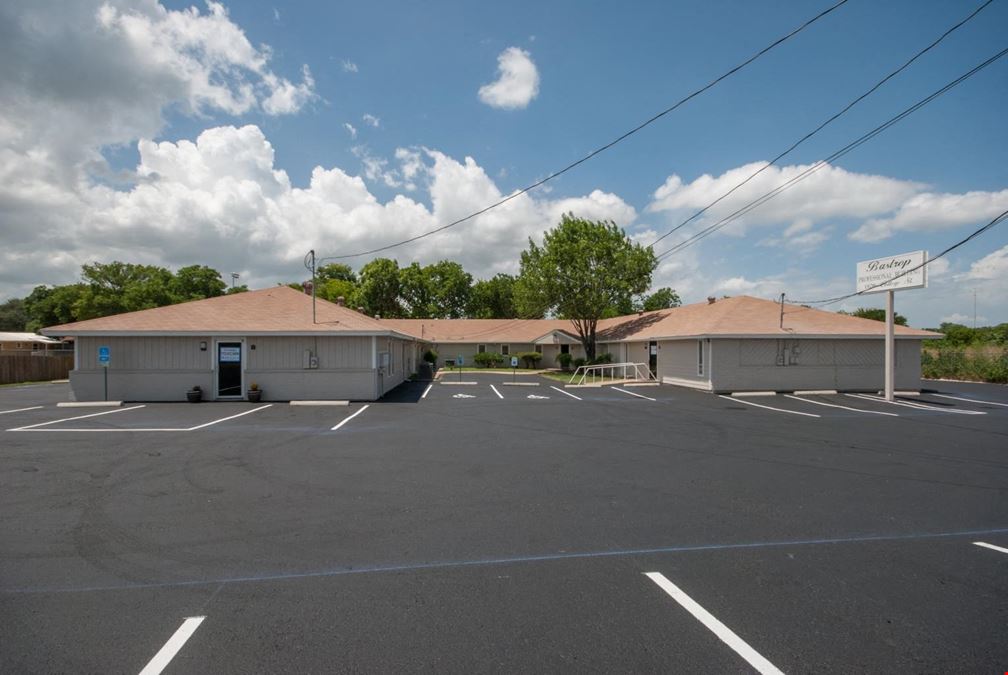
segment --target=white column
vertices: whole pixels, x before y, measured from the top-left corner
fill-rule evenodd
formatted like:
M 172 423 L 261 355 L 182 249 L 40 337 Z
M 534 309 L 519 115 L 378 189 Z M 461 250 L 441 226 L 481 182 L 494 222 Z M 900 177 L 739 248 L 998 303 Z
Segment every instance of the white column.
M 885 357 L 885 389 L 884 393 L 886 401 L 894 401 L 895 356 L 894 351 L 894 290 L 887 291 L 886 310 Z

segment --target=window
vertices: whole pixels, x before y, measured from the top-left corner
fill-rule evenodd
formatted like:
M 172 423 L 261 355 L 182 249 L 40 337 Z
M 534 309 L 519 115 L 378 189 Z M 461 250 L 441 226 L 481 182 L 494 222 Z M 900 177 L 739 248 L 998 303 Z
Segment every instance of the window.
M 534 345 L 534 351 L 540 354 L 542 354 L 542 349 L 543 349 L 541 344 L 538 344 Z
M 697 341 L 698 351 L 698 367 L 697 374 L 700 376 L 704 375 L 704 350 L 703 339 Z
M 565 354 L 571 353 L 570 352 L 570 346 L 567 344 L 562 344 L 560 347 L 560 353 Z
M 477 347 L 477 353 L 485 353 L 486 351 L 486 345 L 482 344 L 478 344 Z
M 501 349 L 500 353 L 505 356 L 509 356 L 509 349 L 510 345 L 508 344 L 501 344 L 500 349 L 501 347 Z

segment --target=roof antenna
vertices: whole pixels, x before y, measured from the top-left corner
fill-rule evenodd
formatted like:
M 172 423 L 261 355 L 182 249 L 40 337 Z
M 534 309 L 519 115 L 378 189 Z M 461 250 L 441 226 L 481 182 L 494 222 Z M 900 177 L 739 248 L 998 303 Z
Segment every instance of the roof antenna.
M 780 299 L 780 328 L 783 329 L 784 309 L 784 303 L 785 293 L 782 292 Z

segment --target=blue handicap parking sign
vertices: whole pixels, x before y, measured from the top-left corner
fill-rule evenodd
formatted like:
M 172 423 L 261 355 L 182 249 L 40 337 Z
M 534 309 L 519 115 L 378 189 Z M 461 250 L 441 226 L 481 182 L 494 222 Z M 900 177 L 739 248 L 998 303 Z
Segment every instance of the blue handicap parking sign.
M 98 349 L 98 360 L 100 364 L 107 365 L 110 361 L 110 348 L 107 346 L 100 346 Z

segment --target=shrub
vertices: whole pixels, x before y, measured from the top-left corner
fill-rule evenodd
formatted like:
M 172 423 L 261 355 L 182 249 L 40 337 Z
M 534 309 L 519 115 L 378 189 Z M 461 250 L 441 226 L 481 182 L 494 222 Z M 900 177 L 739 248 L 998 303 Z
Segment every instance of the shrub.
M 573 360 L 573 365 L 575 369 L 580 367 L 586 365 L 587 361 L 584 357 L 579 357 Z
M 605 354 L 598 355 L 593 359 L 587 362 L 588 365 L 608 364 L 613 362 L 612 355 L 609 353 L 603 353 Z
M 475 363 L 483 367 L 492 367 L 501 365 L 504 361 L 504 356 L 498 353 L 492 352 L 484 352 L 482 353 L 477 353 L 473 359 Z
M 570 367 L 573 358 L 570 353 L 561 353 L 557 355 L 556 360 L 563 370 L 568 370 Z
M 996 347 L 978 347 L 962 348 L 943 347 L 936 350 L 928 349 L 923 350 L 921 356 L 922 376 L 926 378 L 936 378 L 959 379 L 1003 383 L 1008 382 L 1008 350 Z
M 538 352 L 533 351 L 531 352 L 521 352 L 516 355 L 525 365 L 526 368 L 534 368 L 542 358 L 542 354 Z
M 438 356 L 437 352 L 431 349 L 427 349 L 422 356 L 422 360 L 433 365 L 437 362 Z

